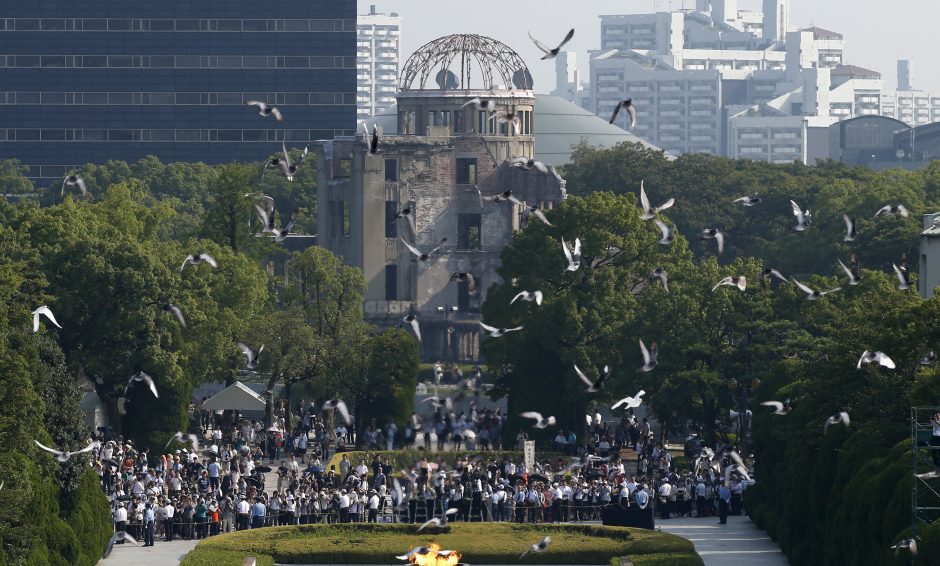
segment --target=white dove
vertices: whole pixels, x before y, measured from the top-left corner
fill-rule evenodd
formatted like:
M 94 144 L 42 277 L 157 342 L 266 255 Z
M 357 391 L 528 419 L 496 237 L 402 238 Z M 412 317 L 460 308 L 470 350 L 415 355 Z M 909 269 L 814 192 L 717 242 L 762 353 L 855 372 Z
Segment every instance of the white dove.
M 554 416 L 550 416 L 545 419 L 539 412 L 526 412 L 520 413 L 520 417 L 535 419 L 537 422 L 533 425 L 533 428 L 542 429 L 546 428 L 555 424 L 556 420 Z
M 894 361 L 881 351 L 872 352 L 865 350 L 859 360 L 857 365 L 857 369 L 861 369 L 863 365 L 868 365 L 872 363 L 877 363 L 882 366 L 891 369 L 895 369 L 896 365 Z
M 579 238 L 576 238 L 573 251 L 569 249 L 563 237 L 561 241 L 566 260 L 568 264 L 566 268 L 567 271 L 576 271 L 580 268 L 580 264 L 582 256 L 581 251 L 581 243 Z
M 632 397 L 628 396 L 618 401 L 611 407 L 611 410 L 615 410 L 619 407 L 623 405 L 625 409 L 634 409 L 640 406 L 642 402 L 642 398 L 641 397 L 645 394 L 645 390 L 640 390 L 636 395 Z
M 52 312 L 48 306 L 40 306 L 31 313 L 33 317 L 33 333 L 38 332 L 40 324 L 40 315 L 44 316 L 57 327 L 61 329 L 62 328 L 57 322 Z
M 542 292 L 537 290 L 533 292 L 523 291 L 519 293 L 511 300 L 510 304 L 513 304 L 516 300 L 521 299 L 528 302 L 535 301 L 537 305 L 542 305 L 543 296 Z
M 746 290 L 746 276 L 728 276 L 719 281 L 712 289 L 713 292 L 721 286 L 735 286 L 742 291 Z
M 640 201 L 644 212 L 641 216 L 642 219 L 647 220 L 655 218 L 658 214 L 660 212 L 673 206 L 675 202 L 675 198 L 671 198 L 661 205 L 657 207 L 653 207 L 651 206 L 644 188 L 644 183 L 641 179 L 640 196 Z

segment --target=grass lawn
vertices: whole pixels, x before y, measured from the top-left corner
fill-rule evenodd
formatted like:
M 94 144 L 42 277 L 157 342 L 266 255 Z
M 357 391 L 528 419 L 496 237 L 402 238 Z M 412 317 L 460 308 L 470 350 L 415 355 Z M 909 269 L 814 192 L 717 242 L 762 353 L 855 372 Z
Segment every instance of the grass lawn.
M 428 532 L 416 533 L 417 525 L 403 524 L 371 524 L 317 525 L 265 528 L 217 536 L 200 542 L 182 561 L 181 566 L 240 566 L 244 556 L 257 557 L 259 566 L 270 566 L 274 564 L 401 564 L 394 555 L 403 554 L 412 548 L 434 542 L 443 548 L 456 550 L 464 556 L 461 561 L 470 564 L 549 564 L 594 565 L 610 564 L 611 560 L 626 555 L 638 566 L 702 566 L 702 562 L 689 541 L 671 534 L 647 530 L 589 525 L 538 525 L 503 523 L 453 523 L 448 533 L 434 534 Z M 523 551 L 546 535 L 552 536 L 552 543 L 546 552 L 519 558 Z

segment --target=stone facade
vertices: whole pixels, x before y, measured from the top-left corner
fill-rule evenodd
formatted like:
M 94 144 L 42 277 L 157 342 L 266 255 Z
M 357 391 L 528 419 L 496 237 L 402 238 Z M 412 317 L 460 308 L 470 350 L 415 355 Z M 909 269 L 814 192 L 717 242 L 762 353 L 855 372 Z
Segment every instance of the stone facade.
M 380 137 L 379 152 L 371 156 L 361 136 L 340 138 L 316 146 L 319 181 L 319 243 L 363 270 L 368 286 L 364 304 L 367 320 L 382 327 L 393 327 L 407 314 L 417 315 L 422 331 L 422 358 L 426 360 L 469 361 L 478 359 L 480 309 L 489 286 L 496 282 L 501 252 L 520 225 L 521 206 L 508 203 L 481 202 L 480 195 L 489 196 L 510 190 L 518 200 L 551 208 L 564 197 L 564 181 L 555 174 L 511 167 L 509 160 L 516 157 L 533 158 L 534 147 L 532 116 L 536 97 L 528 90 L 406 90 L 398 95 L 398 134 Z M 519 131 L 509 124 L 487 119 L 486 113 L 464 103 L 476 97 L 487 99 L 520 115 Z M 402 243 L 402 239 L 426 253 L 446 237 L 447 241 L 428 261 L 418 261 Z M 471 293 L 466 283 L 449 281 L 453 273 L 473 273 L 478 290 Z M 395 213 L 408 205 L 414 212 L 414 230 L 408 218 L 394 220 Z

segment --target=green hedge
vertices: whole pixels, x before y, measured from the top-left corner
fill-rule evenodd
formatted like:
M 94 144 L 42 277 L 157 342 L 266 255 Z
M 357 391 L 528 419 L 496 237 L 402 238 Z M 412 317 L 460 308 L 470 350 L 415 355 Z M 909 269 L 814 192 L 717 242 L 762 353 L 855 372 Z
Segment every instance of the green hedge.
M 700 566 L 704 563 L 695 552 L 691 542 L 675 535 L 647 530 L 585 525 L 534 525 L 507 523 L 453 523 L 449 532 L 441 534 L 417 533 L 417 525 L 385 524 L 308 525 L 296 527 L 277 527 L 246 531 L 213 537 L 202 542 L 184 558 L 181 566 L 237 566 L 245 556 L 256 556 L 261 564 L 395 564 L 394 556 L 416 546 L 435 542 L 444 548 L 458 550 L 468 564 L 538 563 L 543 564 L 608 564 L 612 558 L 627 555 L 638 565 L 661 565 Z M 552 536 L 552 543 L 547 552 L 518 559 L 523 551 L 546 535 Z

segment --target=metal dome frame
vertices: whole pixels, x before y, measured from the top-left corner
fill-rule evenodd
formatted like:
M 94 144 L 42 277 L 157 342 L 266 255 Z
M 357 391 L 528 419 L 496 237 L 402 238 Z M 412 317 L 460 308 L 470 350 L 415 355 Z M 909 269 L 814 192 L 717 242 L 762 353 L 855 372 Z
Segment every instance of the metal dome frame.
M 456 74 L 459 81 L 458 90 L 471 90 L 472 71 L 475 66 L 481 76 L 483 84 L 477 88 L 488 90 L 494 83 L 494 75 L 501 79 L 503 85 L 510 89 L 514 88 L 513 75 L 521 70 L 531 76 L 523 59 L 513 50 L 504 44 L 491 38 L 474 34 L 455 34 L 436 39 L 424 45 L 414 52 L 404 65 L 400 81 L 400 90 L 423 90 L 429 78 L 441 71 L 448 71 L 453 62 L 459 58 L 460 71 Z M 430 90 L 444 90 L 442 87 Z

